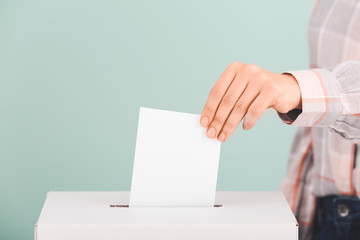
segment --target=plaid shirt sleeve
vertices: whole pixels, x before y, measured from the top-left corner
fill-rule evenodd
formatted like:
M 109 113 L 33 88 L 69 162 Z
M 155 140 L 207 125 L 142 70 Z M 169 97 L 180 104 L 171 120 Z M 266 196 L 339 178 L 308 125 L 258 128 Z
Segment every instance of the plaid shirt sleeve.
M 328 127 L 345 138 L 356 143 L 360 142 L 360 61 L 349 61 L 327 69 L 315 69 L 284 72 L 294 76 L 298 82 L 301 91 L 302 99 L 302 110 L 295 109 L 285 114 L 279 113 L 280 118 L 287 124 L 298 126 L 321 127 Z

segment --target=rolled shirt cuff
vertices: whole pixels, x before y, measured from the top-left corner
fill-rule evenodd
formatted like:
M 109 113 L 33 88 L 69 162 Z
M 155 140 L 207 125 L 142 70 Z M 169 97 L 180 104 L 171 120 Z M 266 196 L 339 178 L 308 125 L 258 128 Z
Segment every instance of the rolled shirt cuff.
M 288 71 L 283 74 L 291 74 L 297 81 L 300 88 L 302 99 L 302 110 L 295 109 L 286 113 L 278 113 L 280 118 L 286 123 L 294 126 L 327 127 L 334 123 L 342 113 L 342 106 L 340 96 L 335 78 L 330 71 L 323 69 L 311 69 L 310 70 Z

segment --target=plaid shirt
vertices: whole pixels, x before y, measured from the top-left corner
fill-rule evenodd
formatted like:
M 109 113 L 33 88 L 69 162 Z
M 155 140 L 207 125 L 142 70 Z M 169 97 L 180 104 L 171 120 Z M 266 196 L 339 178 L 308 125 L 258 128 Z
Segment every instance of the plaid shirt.
M 316 202 L 316 197 L 334 194 L 351 195 L 360 195 L 360 153 L 359 149 L 360 137 L 360 0 L 317 0 L 309 22 L 308 35 L 310 58 L 310 70 L 289 71 L 298 81 L 302 95 L 302 110 L 293 110 L 286 114 L 279 114 L 283 121 L 291 125 L 300 126 L 297 133 L 290 153 L 287 174 L 281 188 L 300 224 L 300 239 L 309 239 L 311 235 L 311 229 Z

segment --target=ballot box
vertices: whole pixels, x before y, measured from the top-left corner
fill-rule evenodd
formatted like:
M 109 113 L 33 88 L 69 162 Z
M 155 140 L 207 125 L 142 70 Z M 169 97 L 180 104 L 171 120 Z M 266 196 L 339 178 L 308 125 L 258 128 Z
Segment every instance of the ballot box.
M 279 192 L 255 192 L 225 191 L 216 193 L 216 204 L 212 207 L 129 207 L 129 192 L 124 191 L 104 192 L 58 192 L 54 191 L 48 193 L 38 221 L 35 227 L 35 240 L 175 240 L 264 240 L 298 240 L 298 224 L 283 195 Z

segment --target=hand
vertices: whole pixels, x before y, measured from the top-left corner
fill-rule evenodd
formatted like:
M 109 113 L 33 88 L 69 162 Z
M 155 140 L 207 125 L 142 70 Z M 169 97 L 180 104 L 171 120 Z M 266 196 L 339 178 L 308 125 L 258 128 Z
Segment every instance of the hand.
M 201 126 L 207 127 L 207 136 L 211 138 L 217 137 L 219 141 L 223 142 L 227 140 L 245 116 L 243 123 L 243 129 L 247 130 L 252 128 L 266 109 L 271 107 L 281 113 L 286 113 L 291 110 L 297 108 L 301 108 L 301 94 L 299 86 L 295 78 L 289 74 L 278 74 L 263 69 L 255 65 L 235 62 L 228 66 L 212 89 L 201 115 L 200 122 Z

